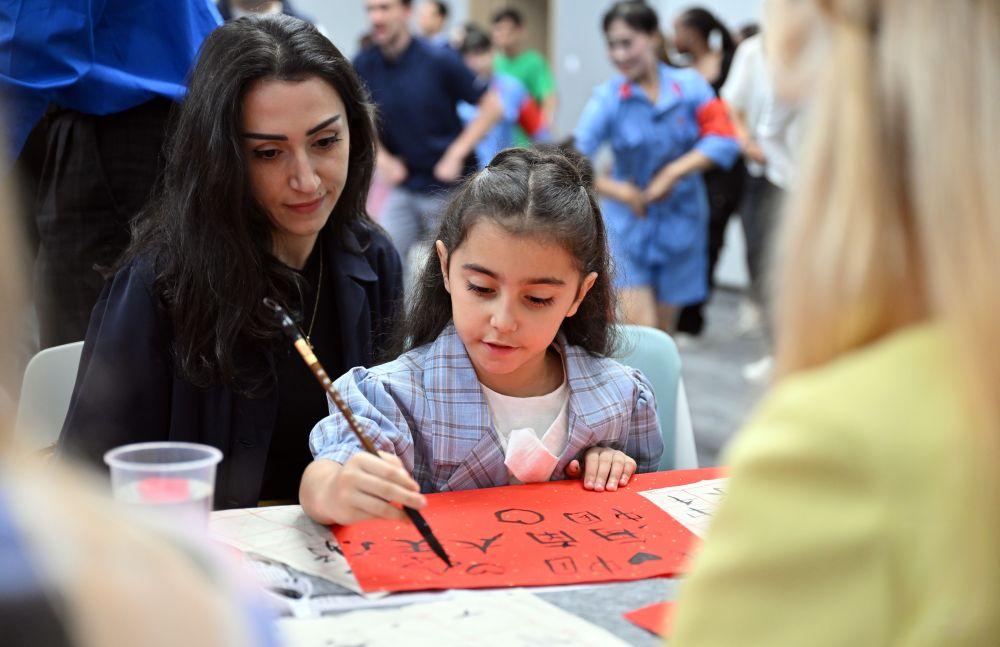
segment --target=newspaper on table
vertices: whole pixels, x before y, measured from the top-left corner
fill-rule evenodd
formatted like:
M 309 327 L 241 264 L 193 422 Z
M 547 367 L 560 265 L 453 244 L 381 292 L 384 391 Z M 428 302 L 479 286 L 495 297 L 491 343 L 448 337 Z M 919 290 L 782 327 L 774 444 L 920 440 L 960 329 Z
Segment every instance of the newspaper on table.
M 285 643 L 292 647 L 345 647 L 363 645 L 367 647 L 431 646 L 436 647 L 474 644 L 478 647 L 537 647 L 541 645 L 565 645 L 575 647 L 622 647 L 627 644 L 608 632 L 525 591 L 516 589 L 499 592 L 468 592 L 443 601 L 414 604 L 399 608 L 357 611 L 316 619 L 279 619 L 279 630 Z
M 704 538 L 719 502 L 724 496 L 727 478 L 703 480 L 691 484 L 641 491 L 640 495 L 646 498 L 670 515 L 698 537 Z
M 232 546 L 244 552 L 287 565 L 298 571 L 321 578 L 358 594 L 362 593 L 360 586 L 330 529 L 311 520 L 298 505 L 278 506 L 218 511 L 211 513 L 209 531 L 212 538 Z

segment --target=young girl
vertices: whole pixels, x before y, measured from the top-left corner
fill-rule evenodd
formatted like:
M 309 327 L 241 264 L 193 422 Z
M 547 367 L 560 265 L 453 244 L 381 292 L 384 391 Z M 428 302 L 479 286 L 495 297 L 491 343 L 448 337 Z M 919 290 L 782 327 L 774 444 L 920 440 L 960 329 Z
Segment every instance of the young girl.
M 409 350 L 394 361 L 371 369 L 354 368 L 335 384 L 387 461 L 363 452 L 339 411 L 318 423 L 309 441 L 315 458 L 303 476 L 300 497 L 307 514 L 322 523 L 349 523 L 370 517 L 403 518 L 393 502 L 420 508 L 425 502 L 419 491 L 457 490 L 583 476 L 585 488 L 601 491 L 626 485 L 634 471 L 652 471 L 657 465 L 663 449 L 651 386 L 642 375 L 607 358 L 612 345 L 614 300 L 609 273 L 610 260 L 602 218 L 593 192 L 590 169 L 580 157 L 551 150 L 508 149 L 466 182 L 444 214 L 436 243 L 437 257 L 427 261 L 397 347 Z

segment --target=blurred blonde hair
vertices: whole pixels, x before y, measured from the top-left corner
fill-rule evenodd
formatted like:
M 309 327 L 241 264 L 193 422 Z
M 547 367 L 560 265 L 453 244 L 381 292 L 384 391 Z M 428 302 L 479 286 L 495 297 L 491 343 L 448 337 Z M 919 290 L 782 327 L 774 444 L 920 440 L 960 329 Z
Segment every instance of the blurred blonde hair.
M 810 106 L 809 122 L 797 180 L 786 210 L 775 271 L 778 375 L 784 375 L 816 366 L 911 323 L 931 319 L 943 322 L 951 333 L 983 423 L 1000 437 L 1000 271 L 1000 183 L 994 178 L 1000 166 L 997 108 L 1000 103 L 1000 4 L 993 0 L 958 0 L 944 4 L 936 0 L 817 0 L 829 21 L 829 47 Z
M 776 376 L 780 377 L 817 366 L 913 323 L 932 320 L 944 326 L 966 382 L 956 386 L 967 398 L 978 429 L 960 429 L 955 451 L 968 452 L 976 468 L 981 502 L 955 502 L 975 510 L 979 540 L 990 564 L 997 564 L 996 536 L 1000 528 L 1000 227 L 1000 126 L 996 114 L 1000 101 L 1000 2 L 989 0 L 815 0 L 807 5 L 819 20 L 814 33 L 825 46 L 824 56 L 802 56 L 819 67 L 809 104 L 810 115 L 795 185 L 786 208 L 775 265 Z M 777 49 L 797 41 L 777 24 Z M 789 4 L 791 17 L 801 16 L 803 4 Z M 793 66 L 788 48 L 777 55 Z
M 24 282 L 26 262 L 21 230 L 14 223 L 18 222 L 10 208 L 16 202 L 12 185 L 13 177 L 8 166 L 0 160 L 0 172 L 7 176 L 0 181 L 0 387 L 19 383 L 19 373 L 23 368 L 20 353 L 22 346 L 19 342 L 24 334 L 27 289 Z M 0 452 L 7 448 L 12 438 L 13 411 L 6 408 L 9 403 L 0 401 Z
M 12 439 L 13 412 L 0 409 L 0 494 L 28 548 L 27 558 L 35 568 L 73 644 L 98 647 L 163 646 L 201 647 L 255 644 L 245 616 L 241 615 L 233 601 L 237 594 L 230 576 L 212 568 L 210 558 L 198 564 L 193 557 L 204 553 L 204 547 L 181 535 L 166 539 L 113 507 L 92 475 L 63 464 L 42 464 L 38 456 L 19 451 Z M 5 378 L 21 369 L 16 342 L 24 333 L 25 296 L 23 247 L 14 215 L 10 173 L 0 184 L 0 370 Z

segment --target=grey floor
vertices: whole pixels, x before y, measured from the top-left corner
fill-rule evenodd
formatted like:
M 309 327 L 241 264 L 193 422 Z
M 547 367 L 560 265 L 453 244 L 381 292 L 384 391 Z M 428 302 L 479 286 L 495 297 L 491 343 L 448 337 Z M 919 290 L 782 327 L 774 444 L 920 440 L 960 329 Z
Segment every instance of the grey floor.
M 745 332 L 739 329 L 740 307 L 744 297 L 740 293 L 729 290 L 716 290 L 707 309 L 707 326 L 700 337 L 678 339 L 678 345 L 682 359 L 682 371 L 692 416 L 700 466 L 718 465 L 722 449 L 744 422 L 766 388 L 766 384 L 751 384 L 743 379 L 741 371 L 744 365 L 759 359 L 768 351 L 764 336 L 759 327 Z

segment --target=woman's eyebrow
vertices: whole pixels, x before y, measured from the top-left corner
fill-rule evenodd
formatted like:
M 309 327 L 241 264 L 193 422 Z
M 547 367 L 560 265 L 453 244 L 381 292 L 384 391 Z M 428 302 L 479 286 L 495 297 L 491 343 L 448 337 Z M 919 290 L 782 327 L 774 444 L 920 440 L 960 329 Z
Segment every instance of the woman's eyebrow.
M 306 136 L 310 136 L 339 120 L 341 115 L 337 113 L 337 115 L 331 117 L 311 128 L 306 132 Z
M 242 134 L 244 138 L 264 140 L 284 141 L 288 140 L 287 136 L 279 134 L 269 134 L 261 133 L 247 132 Z M 310 136 L 322 130 L 328 126 L 339 120 L 341 115 L 338 114 L 327 119 L 306 131 L 306 136 Z

